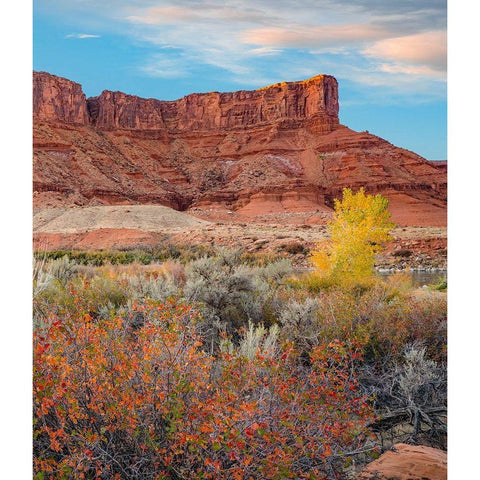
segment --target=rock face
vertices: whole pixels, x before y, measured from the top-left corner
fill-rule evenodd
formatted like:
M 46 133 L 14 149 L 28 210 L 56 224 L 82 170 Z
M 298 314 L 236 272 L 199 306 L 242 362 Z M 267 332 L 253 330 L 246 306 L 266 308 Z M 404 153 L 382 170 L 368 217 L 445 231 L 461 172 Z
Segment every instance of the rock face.
M 307 81 L 277 84 L 255 91 L 241 91 L 230 93 L 191 94 L 177 101 L 161 101 L 153 99 L 144 99 L 119 92 L 104 91 L 100 96 L 88 99 L 88 106 L 91 117 L 91 123 L 100 129 L 107 130 L 121 129 L 147 131 L 158 131 L 172 134 L 196 131 L 210 131 L 227 130 L 283 122 L 309 120 L 320 125 L 325 132 L 333 130 L 338 124 L 338 83 L 332 76 L 320 75 Z
M 358 476 L 358 480 L 447 480 L 447 453 L 438 449 L 422 446 L 414 446 L 403 444 L 397 444 L 393 448 L 382 455 L 376 460 L 369 464 L 363 472 Z
M 85 125 L 89 123 L 89 117 L 87 111 L 87 107 L 86 98 L 83 92 L 80 84 L 71 81 L 63 78 L 54 76 L 44 72 L 34 72 L 33 81 L 33 114 L 35 120 L 58 121 L 72 124 Z
M 446 225 L 446 168 L 387 142 L 366 132 L 355 132 L 338 123 L 338 84 L 332 76 L 320 75 L 304 81 L 277 84 L 257 90 L 222 93 L 193 94 L 176 101 L 144 99 L 119 92 L 105 91 L 97 97 L 86 99 L 79 84 L 42 72 L 34 74 L 34 203 L 36 208 L 72 205 L 125 204 L 160 204 L 180 210 L 200 211 L 212 221 L 219 212 L 233 211 L 240 220 L 297 221 L 305 213 L 330 211 L 334 198 L 339 196 L 343 187 L 366 187 L 370 192 L 381 193 L 389 197 L 393 220 L 406 225 Z M 318 223 L 324 222 L 324 215 L 318 215 Z

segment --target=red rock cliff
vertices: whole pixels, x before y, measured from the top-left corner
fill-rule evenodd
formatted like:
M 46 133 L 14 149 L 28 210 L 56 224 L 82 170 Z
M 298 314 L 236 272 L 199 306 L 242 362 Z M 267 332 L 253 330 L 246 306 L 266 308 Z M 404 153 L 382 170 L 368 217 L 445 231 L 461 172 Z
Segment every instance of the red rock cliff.
M 64 78 L 58 77 L 45 72 L 34 72 L 33 77 L 33 111 L 34 119 L 50 121 L 58 121 L 67 123 L 85 125 L 89 123 L 89 118 L 85 94 L 83 93 L 81 85 Z
M 193 131 L 220 130 L 268 124 L 294 120 L 310 120 L 321 126 L 323 131 L 328 132 L 338 126 L 338 86 L 335 78 L 327 75 L 319 75 L 305 81 L 280 83 L 254 91 L 240 91 L 228 93 L 213 92 L 204 94 L 192 94 L 175 101 L 162 101 L 154 99 L 145 99 L 119 92 L 104 91 L 100 96 L 86 99 L 77 83 L 41 72 L 34 72 L 34 113 L 39 119 L 69 123 L 92 124 L 101 129 L 159 130 L 173 133 Z
M 397 223 L 411 225 L 444 225 L 446 220 L 446 168 L 366 132 L 355 132 L 338 123 L 338 85 L 332 76 L 320 75 L 305 81 L 275 84 L 258 90 L 223 93 L 192 94 L 175 101 L 144 99 L 119 92 L 105 91 L 97 97 L 86 99 L 79 84 L 45 73 L 34 73 L 34 202 L 36 206 L 113 204 L 122 203 L 162 204 L 183 210 L 197 208 L 215 211 L 225 208 L 243 217 L 258 217 L 262 212 L 268 215 L 285 214 L 298 213 L 330 210 L 332 199 L 338 197 L 344 187 L 357 188 L 364 186 L 370 192 L 381 193 L 389 198 L 392 214 Z

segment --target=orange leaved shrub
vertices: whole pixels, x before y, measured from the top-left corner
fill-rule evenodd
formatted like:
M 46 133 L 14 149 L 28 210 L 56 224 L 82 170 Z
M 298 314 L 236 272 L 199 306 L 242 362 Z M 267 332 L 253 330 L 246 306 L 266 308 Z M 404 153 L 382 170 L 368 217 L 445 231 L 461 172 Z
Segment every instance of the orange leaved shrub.
M 192 308 L 172 300 L 164 304 L 147 303 L 134 306 L 126 318 L 94 318 L 79 309 L 77 314 L 52 315 L 34 335 L 34 467 L 36 478 L 159 478 L 230 478 L 234 479 L 337 478 L 344 463 L 344 454 L 361 447 L 368 436 L 365 425 L 372 419 L 372 411 L 358 388 L 352 366 L 359 356 L 356 350 L 337 341 L 314 347 L 308 359 L 300 358 L 292 345 L 286 344 L 269 353 L 259 351 L 252 357 L 243 357 L 235 347 L 214 357 L 207 354 L 196 331 L 198 316 Z

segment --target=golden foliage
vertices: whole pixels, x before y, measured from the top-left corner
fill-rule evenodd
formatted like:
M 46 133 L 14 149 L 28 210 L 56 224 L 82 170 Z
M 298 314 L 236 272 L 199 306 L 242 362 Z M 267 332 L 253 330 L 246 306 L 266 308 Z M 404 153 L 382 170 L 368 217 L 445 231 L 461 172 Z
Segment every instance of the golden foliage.
M 335 199 L 335 212 L 332 220 L 327 227 L 330 237 L 329 241 L 320 243 L 312 255 L 312 262 L 320 276 L 342 284 L 353 283 L 369 279 L 373 274 L 375 255 L 383 249 L 382 244 L 391 238 L 388 232 L 395 226 L 390 220 L 390 213 L 388 209 L 388 200 L 380 195 L 366 195 L 363 187 L 356 193 L 345 187 L 342 200 Z

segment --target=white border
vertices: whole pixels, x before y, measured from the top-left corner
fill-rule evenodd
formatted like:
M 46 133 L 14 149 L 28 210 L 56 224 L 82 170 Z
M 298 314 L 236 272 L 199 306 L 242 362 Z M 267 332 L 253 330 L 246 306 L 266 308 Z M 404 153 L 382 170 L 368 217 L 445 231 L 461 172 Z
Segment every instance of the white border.
M 2 134 L 1 153 L 1 256 L 0 291 L 2 295 L 0 349 L 2 370 L 0 391 L 2 419 L 2 434 L 0 438 L 2 457 L 1 478 L 18 480 L 32 478 L 32 380 L 31 314 L 32 222 L 32 132 L 31 128 L 32 96 L 32 4 L 22 0 L 17 2 L 8 2 L 2 6 L 1 26 L 0 30 L 2 50 L 0 84 L 1 99 L 0 130 Z
M 448 153 L 449 171 L 449 421 L 449 480 L 473 478 L 477 475 L 478 411 L 478 371 L 480 307 L 476 297 L 480 296 L 478 273 L 480 250 L 479 208 L 480 202 L 480 130 L 479 113 L 480 71 L 478 58 L 480 6 L 474 2 L 456 0 L 449 3 L 449 68 L 448 83 L 449 105 Z M 31 124 L 32 4 L 24 0 L 3 5 L 1 34 L 2 44 L 2 72 L 1 77 L 2 107 L 0 115 L 2 138 L 2 235 L 2 271 L 0 276 L 2 299 L 2 343 L 0 348 L 2 369 L 1 408 L 3 416 L 1 441 L 2 463 L 2 478 L 31 478 L 31 193 Z
M 456 0 L 449 3 L 448 20 L 449 73 L 448 78 L 448 125 L 449 197 L 448 237 L 449 335 L 448 341 L 449 355 L 449 447 L 448 452 L 449 480 L 477 478 L 478 473 L 477 465 L 480 391 L 478 371 L 480 346 L 480 316 L 478 275 L 480 248 L 479 207 L 480 203 L 480 154 L 479 89 L 480 71 L 478 59 L 479 35 L 479 6 L 477 2 L 468 2 L 464 0 Z

